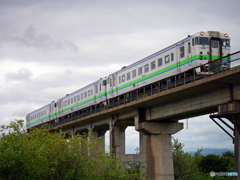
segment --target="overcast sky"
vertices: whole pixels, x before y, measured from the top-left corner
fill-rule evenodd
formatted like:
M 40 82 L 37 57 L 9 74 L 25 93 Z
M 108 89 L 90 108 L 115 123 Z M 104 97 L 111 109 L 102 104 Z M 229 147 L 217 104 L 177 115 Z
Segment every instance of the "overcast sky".
M 232 53 L 240 50 L 240 10 L 240 1 L 207 0 L 209 1 L 161 0 L 136 1 L 130 0 L 113 1 L 101 0 L 77 0 L 39 0 L 0 0 L 0 124 L 6 124 L 15 119 L 25 119 L 26 114 L 84 86 L 147 56 L 186 37 L 197 32 L 203 31 L 216 30 L 224 33 L 228 33 L 231 38 Z M 186 128 L 173 136 L 186 145 L 184 150 L 195 150 L 199 148 L 224 148 L 233 149 L 232 141 L 207 115 L 188 120 L 188 131 Z M 138 145 L 137 140 L 138 134 L 131 128 L 127 128 L 127 153 L 133 152 Z

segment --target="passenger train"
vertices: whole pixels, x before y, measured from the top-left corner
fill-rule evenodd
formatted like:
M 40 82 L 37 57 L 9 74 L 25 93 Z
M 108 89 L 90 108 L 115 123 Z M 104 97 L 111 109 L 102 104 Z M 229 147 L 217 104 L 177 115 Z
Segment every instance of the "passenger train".
M 196 67 L 195 70 L 197 74 L 204 70 L 200 66 L 230 54 L 230 38 L 227 33 L 221 33 L 217 31 L 202 32 L 204 31 L 191 35 L 153 54 L 119 70 L 88 85 L 59 99 L 40 108 L 26 115 L 26 124 L 27 130 L 33 127 L 38 127 L 44 124 L 58 122 L 62 117 L 85 108 L 93 106 L 107 106 L 110 102 L 124 94 L 131 92 L 142 87 L 169 77 L 174 76 L 187 71 Z

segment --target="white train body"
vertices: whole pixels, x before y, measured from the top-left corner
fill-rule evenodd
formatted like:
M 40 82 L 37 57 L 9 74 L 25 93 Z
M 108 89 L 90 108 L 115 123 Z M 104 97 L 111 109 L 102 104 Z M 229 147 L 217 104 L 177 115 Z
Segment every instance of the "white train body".
M 39 109 L 27 114 L 26 118 L 27 129 L 52 121 L 56 122 L 61 118 L 67 115 L 85 108 L 102 103 L 106 106 L 109 101 L 122 95 L 153 83 L 181 73 L 215 60 L 227 55 L 230 54 L 230 39 L 228 35 L 215 31 L 209 31 L 207 32 L 200 32 L 192 35 L 143 59 L 123 68 L 120 70 L 109 75 L 108 77 L 102 78 L 95 82 L 89 85 L 63 97 Z M 199 67 L 196 71 L 197 73 L 201 73 L 201 68 Z

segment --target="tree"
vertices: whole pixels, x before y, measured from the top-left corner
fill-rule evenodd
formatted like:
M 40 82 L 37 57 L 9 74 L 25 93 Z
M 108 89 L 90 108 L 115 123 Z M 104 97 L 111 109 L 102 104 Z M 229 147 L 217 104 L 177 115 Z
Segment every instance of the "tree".
M 227 172 L 228 170 L 228 166 L 231 162 L 231 158 L 225 157 L 220 157 L 219 155 L 209 154 L 207 156 L 203 157 L 200 163 L 200 167 L 204 173 L 208 173 L 212 171 L 217 172 Z
M 173 152 L 174 171 L 174 175 L 175 179 L 185 179 L 187 180 L 192 179 L 196 179 L 195 177 L 199 175 L 200 173 L 198 167 L 202 157 L 201 153 L 202 149 L 198 149 L 198 150 L 194 155 L 194 157 L 193 157 L 188 153 L 183 151 L 184 144 L 183 144 L 176 139 L 173 138 L 173 144 L 172 142 Z
M 232 151 L 226 151 L 222 153 L 222 157 L 225 157 L 234 158 L 234 155 Z
M 137 171 L 128 172 L 128 170 L 120 160 L 120 159 L 115 160 L 112 154 L 106 153 L 104 149 L 100 147 L 100 138 L 94 141 L 91 132 L 86 135 L 79 135 L 66 140 L 66 135 L 61 132 L 57 133 L 50 133 L 47 128 L 37 129 L 31 129 L 29 134 L 25 133 L 23 126 L 23 120 L 16 120 L 11 122 L 9 126 L 1 126 L 1 132 L 5 132 L 8 131 L 8 133 L 2 133 L 2 136 L 0 140 L 0 179 L 77 179 L 138 179 L 143 176 L 138 173 L 131 173 Z

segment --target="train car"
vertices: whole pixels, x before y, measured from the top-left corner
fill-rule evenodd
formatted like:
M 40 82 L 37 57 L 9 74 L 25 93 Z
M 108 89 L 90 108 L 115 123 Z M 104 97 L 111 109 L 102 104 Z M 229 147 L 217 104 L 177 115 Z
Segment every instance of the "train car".
M 209 31 L 207 32 L 200 32 L 187 37 L 182 40 L 143 59 L 126 67 L 124 67 L 120 70 L 108 76 L 107 93 L 107 98 L 109 99 L 115 97 L 133 90 L 147 85 L 165 78 L 173 76 L 186 71 L 195 67 L 199 67 L 196 73 L 200 73 L 202 70 L 199 66 L 203 65 L 209 62 L 220 58 L 222 60 L 228 60 L 220 57 L 230 54 L 230 39 L 227 33 L 224 34 L 217 31 Z M 222 68 L 227 68 L 223 64 Z
M 50 103 L 26 115 L 26 121 L 27 129 L 34 127 L 35 127 L 42 124 L 46 122 L 49 122 L 50 120 L 49 116 L 50 114 L 50 108 L 53 104 L 55 102 L 51 102 L 53 103 Z
M 53 102 L 31 113 L 26 116 L 27 125 L 27 129 L 48 122 L 56 122 L 64 116 L 85 108 L 90 106 L 102 104 L 108 106 L 112 101 L 117 100 L 122 95 L 140 88 L 167 78 L 186 72 L 191 69 L 195 68 L 196 73 L 200 74 L 203 70 L 200 66 L 211 62 L 222 65 L 219 67 L 226 70 L 230 64 L 226 65 L 222 62 L 231 60 L 228 58 L 221 58 L 229 54 L 230 54 L 230 37 L 226 34 L 215 31 L 209 31 L 207 32 L 199 32 L 185 38 L 147 57 L 121 69 L 82 88 L 57 100 L 57 102 Z

